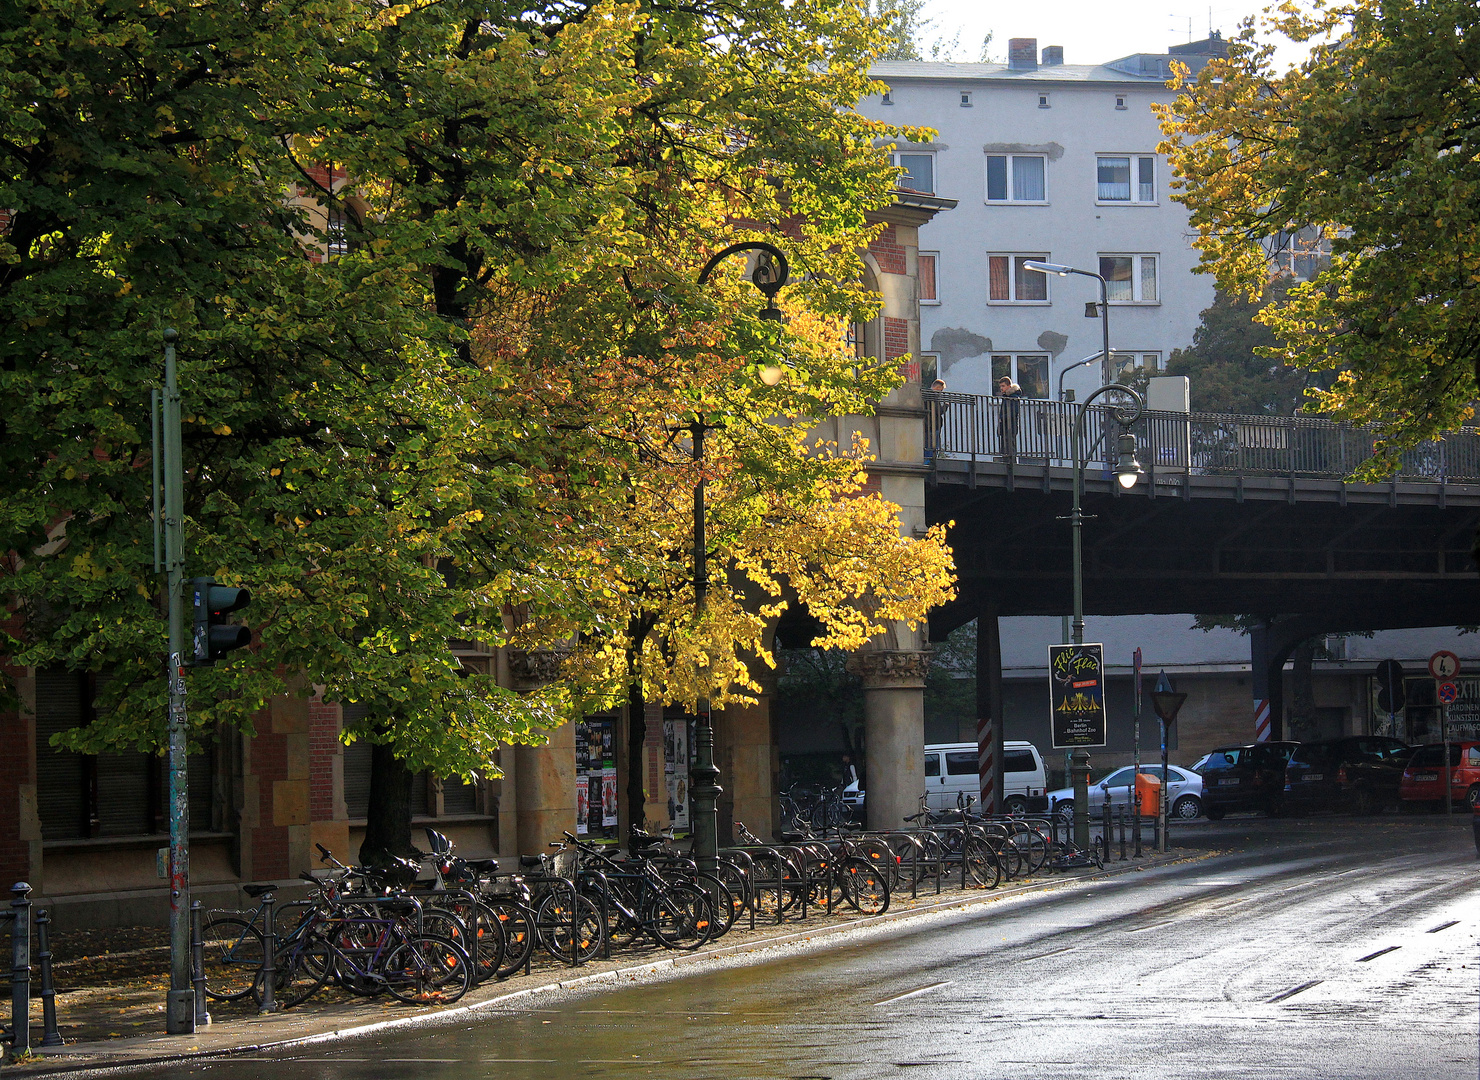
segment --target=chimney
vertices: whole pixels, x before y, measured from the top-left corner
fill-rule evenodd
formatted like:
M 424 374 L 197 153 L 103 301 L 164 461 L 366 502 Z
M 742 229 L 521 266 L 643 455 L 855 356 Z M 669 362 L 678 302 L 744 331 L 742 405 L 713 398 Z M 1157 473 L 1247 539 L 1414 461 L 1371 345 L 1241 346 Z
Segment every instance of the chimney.
M 1042 51 L 1042 58 L 1041 63 L 1043 67 L 1054 66 L 1062 66 L 1064 62 L 1062 46 L 1046 46 Z
M 1037 38 L 1010 38 L 1008 44 L 1008 66 L 1010 70 L 1034 70 L 1038 67 L 1037 60 Z

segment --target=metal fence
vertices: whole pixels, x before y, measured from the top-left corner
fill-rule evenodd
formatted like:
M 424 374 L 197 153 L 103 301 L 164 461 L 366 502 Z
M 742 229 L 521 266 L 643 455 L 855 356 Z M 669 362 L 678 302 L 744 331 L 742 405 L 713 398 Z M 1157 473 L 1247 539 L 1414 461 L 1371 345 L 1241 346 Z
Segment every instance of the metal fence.
M 1276 417 L 1147 411 L 1131 428 L 1136 437 L 1138 459 L 1147 472 L 1186 472 L 1203 475 L 1267 475 L 1344 480 L 1373 455 L 1373 436 L 1366 430 L 1327 420 L 1305 417 Z M 927 452 L 930 457 L 969 458 L 1073 466 L 1072 435 L 1078 404 L 1035 399 L 1013 399 L 925 391 Z M 1412 481 L 1480 483 L 1480 429 L 1465 428 L 1434 442 L 1427 442 L 1404 453 L 1396 478 Z M 1089 468 L 1113 468 L 1120 426 L 1113 406 L 1090 405 L 1085 418 L 1084 450 Z

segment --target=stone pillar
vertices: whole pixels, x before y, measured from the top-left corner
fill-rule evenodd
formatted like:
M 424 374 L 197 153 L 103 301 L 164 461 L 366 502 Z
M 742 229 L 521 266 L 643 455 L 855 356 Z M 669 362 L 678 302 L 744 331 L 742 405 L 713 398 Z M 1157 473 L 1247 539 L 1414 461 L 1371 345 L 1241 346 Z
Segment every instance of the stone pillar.
M 309 700 L 287 693 L 271 698 L 264 716 L 259 712 L 256 736 L 246 741 L 242 757 L 241 872 L 245 880 L 289 880 L 311 865 L 310 735 Z
M 309 702 L 310 802 L 310 843 L 322 845 L 342 859 L 351 855 L 347 809 L 344 796 L 342 725 L 342 706 L 323 702 L 321 688 Z
M 35 896 L 46 896 L 42 850 L 41 826 L 37 803 L 36 759 L 35 686 L 34 670 L 6 665 L 5 669 L 17 691 L 19 706 L 18 710 L 0 712 L 0 745 L 6 748 L 0 755 L 0 882 L 26 881 L 32 884 Z
M 924 723 L 924 687 L 930 652 L 924 650 L 874 650 L 855 653 L 849 660 L 849 669 L 862 678 L 864 687 L 866 772 L 865 777 L 866 806 L 869 830 L 891 830 L 906 827 L 905 817 L 918 812 L 920 795 L 926 790 L 923 768 Z
M 733 705 L 714 713 L 716 742 L 715 757 L 725 779 L 724 789 L 719 802 L 719 835 L 721 845 L 734 843 L 734 821 L 739 820 L 758 837 L 772 836 L 773 819 L 772 815 L 773 797 L 771 699 L 773 686 L 765 685 L 756 705 Z
M 573 722 L 568 721 L 549 732 L 547 743 L 539 746 L 517 745 L 514 750 L 518 849 L 521 854 L 545 853 L 551 841 L 560 839 L 566 830 L 574 834 L 576 827 L 575 757 L 575 731 Z M 558 677 L 560 657 L 554 650 L 522 651 L 509 650 L 507 654 L 510 678 L 515 689 L 531 690 Z

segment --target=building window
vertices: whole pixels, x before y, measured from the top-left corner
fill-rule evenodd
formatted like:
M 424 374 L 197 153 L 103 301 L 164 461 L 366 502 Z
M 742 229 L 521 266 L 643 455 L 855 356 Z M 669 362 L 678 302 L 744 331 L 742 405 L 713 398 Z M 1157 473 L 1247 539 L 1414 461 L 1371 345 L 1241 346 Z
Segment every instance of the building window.
M 1046 188 L 1046 157 L 1039 155 L 990 155 L 986 155 L 986 201 L 1009 203 L 1043 203 L 1047 201 Z
M 1045 303 L 1049 301 L 1047 276 L 1040 272 L 1028 269 L 1024 264 L 1031 260 L 1046 260 L 1048 256 L 1041 254 L 989 254 L 988 258 L 989 282 L 989 303 Z
M 937 270 L 938 252 L 920 252 L 918 258 L 918 299 L 921 304 L 940 304 L 937 282 Z
M 1113 381 L 1120 381 L 1139 369 L 1143 369 L 1154 375 L 1159 373 L 1162 368 L 1160 352 L 1126 351 L 1112 351 L 1111 376 Z
M 341 206 L 330 206 L 327 210 L 326 239 L 326 254 L 330 260 L 348 254 L 352 249 L 349 226 L 350 220 L 348 212 Z
M 1101 202 L 1123 202 L 1137 204 L 1154 204 L 1157 200 L 1155 177 L 1156 157 L 1149 155 L 1105 155 L 1097 157 L 1097 200 Z
M 1040 353 L 1019 354 L 1011 353 L 994 353 L 991 358 L 993 391 L 994 395 L 998 393 L 998 380 L 1005 375 L 1021 388 L 1023 398 L 1047 399 L 1049 395 L 1049 355 Z
M 960 106 L 964 108 L 968 108 L 972 106 L 972 93 L 969 91 L 960 91 Z
M 888 91 L 885 91 L 882 96 L 881 103 L 884 105 L 893 105 L 892 92 Z
M 1050 108 L 1050 95 L 1046 92 L 1041 92 L 1038 96 L 1038 107 L 1043 109 Z
M 1157 276 L 1157 256 L 1152 254 L 1122 255 L 1100 255 L 1099 262 L 1100 273 L 1106 280 L 1106 294 L 1109 302 L 1122 304 L 1139 303 L 1151 304 L 1159 302 L 1159 294 Z
M 939 353 L 920 352 L 921 382 L 922 387 L 929 389 L 934 382 L 939 378 Z
M 904 171 L 897 177 L 896 184 L 899 189 L 926 194 L 933 194 L 935 189 L 933 173 L 934 153 L 894 153 L 892 157 L 893 163 Z
M 1115 97 L 1115 108 L 1118 110 L 1124 110 L 1127 108 L 1125 95 L 1121 94 L 1117 94 Z

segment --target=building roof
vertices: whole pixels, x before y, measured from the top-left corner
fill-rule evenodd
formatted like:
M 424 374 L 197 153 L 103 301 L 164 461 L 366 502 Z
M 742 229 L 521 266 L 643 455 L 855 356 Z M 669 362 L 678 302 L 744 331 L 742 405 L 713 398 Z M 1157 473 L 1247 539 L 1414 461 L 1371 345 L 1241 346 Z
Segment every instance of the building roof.
M 1144 85 L 1162 85 L 1173 76 L 1172 61 L 1186 65 L 1194 76 L 1212 57 L 1207 54 L 1138 53 L 1097 65 L 1054 64 L 1015 68 L 1005 64 L 919 61 L 880 61 L 871 66 L 870 75 L 888 83 L 908 79 L 950 81 L 1033 83 L 1061 84 L 1066 83 Z

